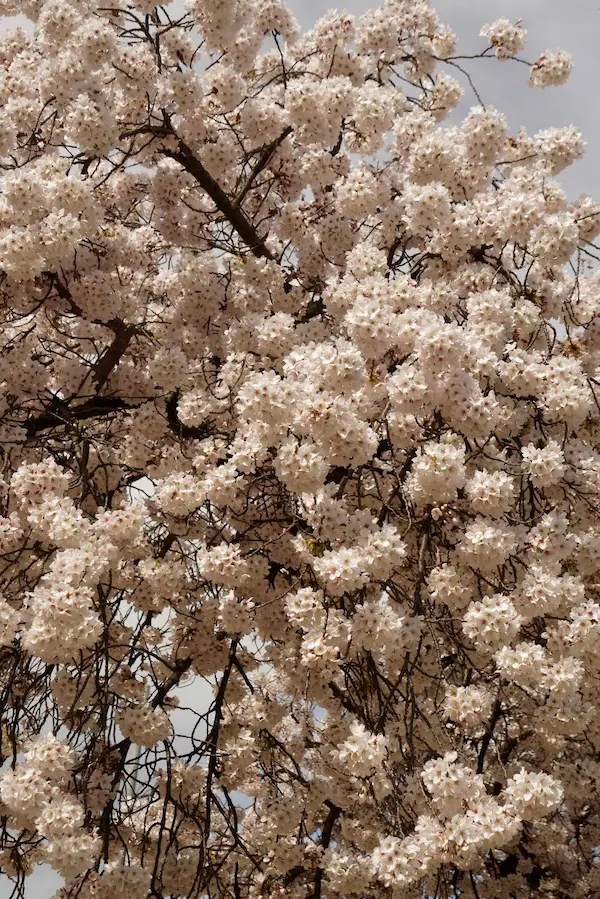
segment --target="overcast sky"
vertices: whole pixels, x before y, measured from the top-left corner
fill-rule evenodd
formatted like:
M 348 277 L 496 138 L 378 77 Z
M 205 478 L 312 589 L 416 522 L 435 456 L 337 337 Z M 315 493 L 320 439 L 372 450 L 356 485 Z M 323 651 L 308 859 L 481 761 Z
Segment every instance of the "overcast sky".
M 529 33 L 528 45 L 522 56 L 532 62 L 545 50 L 563 48 L 574 56 L 574 69 L 569 82 L 560 88 L 532 89 L 527 86 L 528 72 L 524 66 L 512 63 L 498 63 L 495 59 L 475 60 L 468 64 L 478 90 L 484 102 L 495 106 L 506 115 L 513 134 L 523 124 L 531 135 L 544 128 L 574 124 L 580 129 L 587 144 L 585 157 L 560 175 L 559 180 L 572 198 L 584 192 L 600 199 L 600 174 L 597 169 L 600 156 L 600 129 L 598 92 L 600 83 L 600 54 L 597 49 L 600 30 L 600 0 L 464 0 L 432 0 L 442 21 L 451 26 L 458 36 L 458 51 L 465 54 L 481 51 L 487 44 L 478 36 L 481 26 L 503 15 L 514 21 L 521 18 Z M 38 868 L 36 873 L 28 882 L 27 899 L 50 899 L 61 882 L 59 878 L 46 868 Z M 333 5 L 318 0 L 288 0 L 303 29 L 309 27 Z M 374 4 L 368 0 L 348 0 L 337 7 L 359 15 Z M 478 101 L 467 92 L 459 112 L 465 112 Z M 0 873 L 0 897 L 9 896 L 8 885 Z M 7 29 L 0 24 L 0 31 Z

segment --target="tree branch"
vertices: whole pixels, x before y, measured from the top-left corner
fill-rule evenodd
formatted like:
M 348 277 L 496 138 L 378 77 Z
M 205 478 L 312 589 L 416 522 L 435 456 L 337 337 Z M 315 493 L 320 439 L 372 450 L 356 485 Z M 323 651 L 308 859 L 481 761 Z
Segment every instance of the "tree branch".
M 72 406 L 55 396 L 46 411 L 28 419 L 22 425 L 29 440 L 42 431 L 51 430 L 77 422 L 95 418 L 103 418 L 114 412 L 133 410 L 139 407 L 152 398 L 138 402 L 130 402 L 115 396 L 94 396 L 77 406 Z M 210 429 L 206 425 L 191 427 L 180 422 L 177 416 L 177 402 L 180 392 L 174 391 L 166 401 L 166 412 L 170 430 L 177 436 L 183 439 L 202 439 L 210 435 Z M 117 345 L 117 337 L 106 353 L 113 359 L 119 347 L 123 347 L 124 336 L 121 343 Z
M 164 155 L 175 160 L 190 174 L 212 199 L 215 204 L 255 256 L 273 260 L 274 256 L 265 245 L 265 239 L 260 237 L 256 230 L 243 211 L 231 201 L 218 183 L 195 156 L 191 150 L 182 140 L 178 138 L 178 150 L 174 151 L 164 148 L 160 152 Z
M 256 163 L 246 181 L 233 202 L 234 208 L 238 209 L 252 186 L 257 176 L 267 165 L 276 150 L 283 142 L 287 136 L 292 133 L 292 127 L 288 125 L 279 136 L 266 147 Z
M 99 393 L 104 386 L 113 370 L 118 364 L 125 353 L 133 337 L 137 331 L 137 326 L 120 323 L 118 327 L 115 323 L 114 329 L 115 337 L 110 345 L 100 357 L 94 367 L 93 379 Z
M 80 405 L 75 407 L 71 407 L 60 399 L 55 399 L 46 411 L 35 417 L 26 420 L 22 426 L 29 440 L 41 431 L 54 429 L 78 421 L 86 420 L 92 418 L 103 417 L 113 412 L 137 408 L 139 404 L 131 404 L 118 397 L 110 396 L 93 397 Z
M 323 849 L 327 849 L 330 843 L 334 826 L 342 810 L 336 806 L 331 807 L 327 817 L 323 825 L 321 836 L 321 845 Z M 321 899 L 322 884 L 324 871 L 322 867 L 317 867 L 315 875 L 314 888 L 313 892 L 307 899 Z
M 179 420 L 177 412 L 177 405 L 180 394 L 180 390 L 175 390 L 169 397 L 166 403 L 166 408 L 167 418 L 171 430 L 176 434 L 183 439 L 204 439 L 210 435 L 210 430 L 206 425 L 192 426 L 186 425 Z

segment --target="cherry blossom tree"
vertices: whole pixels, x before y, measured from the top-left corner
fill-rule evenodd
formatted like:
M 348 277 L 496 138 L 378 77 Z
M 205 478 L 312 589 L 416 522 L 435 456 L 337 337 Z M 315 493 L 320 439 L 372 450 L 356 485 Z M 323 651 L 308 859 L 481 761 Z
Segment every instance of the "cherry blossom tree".
M 595 269 L 600 206 L 585 195 L 571 202 L 554 178 L 584 152 L 576 127 L 510 135 L 503 114 L 481 103 L 454 36 L 424 0 L 393 0 L 359 18 L 330 12 L 303 35 L 282 0 L 188 0 L 186 8 L 144 0 L 0 0 L 0 14 L 25 13 L 35 27 L 0 37 L 0 435 L 2 475 L 0 482 L 0 859 L 3 896 L 23 896 L 35 865 L 50 864 L 65 880 L 55 899 L 237 899 L 365 897 L 369 899 L 599 897 L 600 721 L 595 702 L 600 673 L 600 279 Z M 524 27 L 502 19 L 483 27 L 475 55 L 523 66 L 523 89 L 562 84 L 572 64 L 563 50 L 526 60 Z M 466 90 L 474 105 L 459 125 L 444 123 Z

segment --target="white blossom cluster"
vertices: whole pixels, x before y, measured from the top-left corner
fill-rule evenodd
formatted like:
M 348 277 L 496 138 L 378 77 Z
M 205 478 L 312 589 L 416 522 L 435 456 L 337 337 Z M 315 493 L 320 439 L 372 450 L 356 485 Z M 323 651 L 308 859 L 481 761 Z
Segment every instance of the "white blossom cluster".
M 42 842 L 38 849 L 40 861 L 44 860 L 67 878 L 71 878 L 87 870 L 90 858 L 100 849 L 100 841 L 97 835 L 88 832 L 84 827 L 84 808 L 75 796 L 64 790 L 75 762 L 75 756 L 70 748 L 51 736 L 41 738 L 25 753 L 23 762 L 5 773 L 0 781 L 0 801 L 6 813 L 10 814 L 17 825 L 37 833 Z
M 600 894 L 600 717 L 597 700 L 600 640 L 600 280 L 596 268 L 600 204 L 587 196 L 571 199 L 555 178 L 583 155 L 585 140 L 575 125 L 512 133 L 507 115 L 481 102 L 455 36 L 425 0 L 390 0 L 360 16 L 328 11 L 304 34 L 283 0 L 191 0 L 157 5 L 150 0 L 0 0 L 0 17 L 24 14 L 32 28 L 0 28 L 0 881 L 21 897 L 37 865 L 50 864 L 64 881 L 53 899 L 270 899 L 536 899 L 592 899 Z M 483 26 L 472 56 L 527 65 L 531 88 L 562 85 L 572 69 L 571 56 L 555 48 L 529 61 L 524 24 L 503 18 Z

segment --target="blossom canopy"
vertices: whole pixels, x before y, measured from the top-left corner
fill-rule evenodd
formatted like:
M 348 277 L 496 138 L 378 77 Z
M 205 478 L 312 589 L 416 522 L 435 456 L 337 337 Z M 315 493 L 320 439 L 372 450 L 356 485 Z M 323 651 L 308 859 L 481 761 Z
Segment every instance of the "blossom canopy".
M 425 0 L 390 0 L 359 18 L 331 11 L 303 34 L 283 0 L 195 0 L 157 5 L 151 0 L 0 0 L 0 15 L 26 14 L 33 27 L 0 35 L 0 874 L 13 897 L 24 897 L 35 865 L 49 864 L 64 880 L 54 899 L 347 899 L 535 899 L 582 899 L 600 895 L 600 720 L 596 700 L 600 653 L 600 278 L 595 269 L 600 205 L 586 195 L 570 200 L 555 178 L 585 151 L 575 126 L 511 135 L 506 117 L 479 98 L 457 125 L 447 118 L 474 87 L 454 35 Z M 571 56 L 559 49 L 525 61 L 527 30 L 503 18 L 482 27 L 474 56 L 528 67 L 531 89 L 561 85 L 570 74 Z

